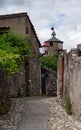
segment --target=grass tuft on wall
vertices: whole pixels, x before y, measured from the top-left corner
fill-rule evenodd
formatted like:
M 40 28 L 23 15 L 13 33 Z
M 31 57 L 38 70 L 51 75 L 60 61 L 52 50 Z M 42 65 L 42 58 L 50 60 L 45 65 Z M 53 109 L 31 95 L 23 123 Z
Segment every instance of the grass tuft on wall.
M 65 103 L 65 109 L 68 115 L 72 115 L 71 106 L 71 104 L 70 97 L 67 97 Z

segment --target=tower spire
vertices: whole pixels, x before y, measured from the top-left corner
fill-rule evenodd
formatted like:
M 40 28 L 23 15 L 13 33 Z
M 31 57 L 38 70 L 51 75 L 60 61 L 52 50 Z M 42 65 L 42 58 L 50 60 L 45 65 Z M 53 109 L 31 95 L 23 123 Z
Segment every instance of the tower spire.
M 54 38 L 56 35 L 56 34 L 54 30 L 54 27 L 52 27 L 51 30 L 53 30 L 52 34 L 51 34 Z

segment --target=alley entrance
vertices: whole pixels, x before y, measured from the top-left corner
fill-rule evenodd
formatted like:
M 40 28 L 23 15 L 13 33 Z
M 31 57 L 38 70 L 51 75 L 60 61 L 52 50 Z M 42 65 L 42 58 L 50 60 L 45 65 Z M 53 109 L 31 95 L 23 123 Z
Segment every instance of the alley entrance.
M 41 95 L 48 96 L 54 96 L 52 97 L 57 96 L 57 71 L 56 70 L 54 71 L 44 68 L 41 68 Z

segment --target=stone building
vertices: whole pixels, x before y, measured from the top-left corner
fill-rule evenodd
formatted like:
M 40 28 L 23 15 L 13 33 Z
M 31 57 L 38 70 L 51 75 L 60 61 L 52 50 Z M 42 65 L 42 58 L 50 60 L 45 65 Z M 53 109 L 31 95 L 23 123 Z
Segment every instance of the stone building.
M 57 80 L 57 95 L 64 100 L 62 101 L 65 102 L 68 96 L 69 97 L 70 97 L 72 108 L 72 114 L 76 116 L 74 117 L 76 117 L 81 120 L 81 44 L 76 46 L 78 47 L 75 49 L 70 49 L 72 50 L 68 53 L 67 54 L 66 50 L 60 52 L 58 64 Z
M 43 94 L 44 94 L 48 96 L 56 96 L 57 94 L 57 72 L 56 71 L 58 70 L 50 70 L 46 68 L 41 68 L 41 75 L 42 79 L 41 77 L 42 83 L 41 84 L 42 88 L 41 89 Z M 56 38 L 56 34 L 54 30 L 54 28 L 52 28 L 53 32 L 52 33 L 52 38 L 44 42 L 44 43 L 43 47 L 45 51 L 45 55 L 43 55 L 47 57 L 50 56 L 55 56 L 53 55 L 57 53 L 58 55 L 59 53 L 60 52 L 58 51 L 63 50 L 63 42 L 60 40 Z
M 52 33 L 52 38 L 48 39 L 50 40 L 45 41 L 43 47 L 45 51 L 45 56 L 53 56 L 56 52 L 57 54 L 59 50 L 63 50 L 63 41 L 60 40 L 56 38 L 56 34 L 54 30 L 54 28 L 52 28 L 53 32 Z
M 9 29 L 13 29 L 11 30 L 14 31 L 14 32 L 19 34 L 23 36 L 29 36 L 29 38 L 30 40 L 35 53 L 36 53 L 36 56 L 39 56 L 39 47 L 41 46 L 40 43 L 39 39 L 38 38 L 33 25 L 30 19 L 29 20 L 29 15 L 28 17 L 27 13 L 19 13 L 17 14 L 12 14 L 4 15 L 0 15 L 0 33 L 3 33 Z
M 39 96 L 40 94 L 40 88 L 41 80 L 40 76 L 41 76 L 40 74 L 41 72 L 39 58 L 39 48 L 41 45 L 36 33 L 33 25 L 27 14 L 28 13 L 17 13 L 19 14 L 15 14 L 1 15 L 0 18 L 0 34 L 4 34 L 2 33 L 6 32 L 10 29 L 14 32 L 23 36 L 25 36 L 29 37 L 30 42 L 32 46 L 32 52 L 34 55 L 34 57 L 30 59 L 25 59 L 25 66 L 23 66 L 20 70 L 20 72 L 15 74 L 9 75 L 7 76 L 8 80 L 8 84 L 10 91 L 11 96 L 16 97 L 17 97 L 18 93 L 22 93 L 19 95 L 24 96 Z

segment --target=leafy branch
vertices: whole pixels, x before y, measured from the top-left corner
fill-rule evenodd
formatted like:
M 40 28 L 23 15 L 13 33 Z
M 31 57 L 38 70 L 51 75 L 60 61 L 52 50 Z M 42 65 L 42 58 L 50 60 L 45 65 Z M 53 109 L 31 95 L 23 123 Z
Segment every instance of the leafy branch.
M 45 68 L 48 68 L 52 70 L 56 70 L 57 68 L 58 55 L 58 54 L 53 55 L 55 56 L 42 57 L 40 58 L 41 66 Z
M 11 73 L 18 72 L 20 67 L 24 62 L 24 57 L 26 56 L 31 57 L 31 45 L 28 38 L 27 37 L 23 37 L 17 34 L 16 34 L 10 30 L 9 31 L 8 33 L 4 33 L 3 35 L 0 35 L 0 65 L 5 69 L 7 73 Z

